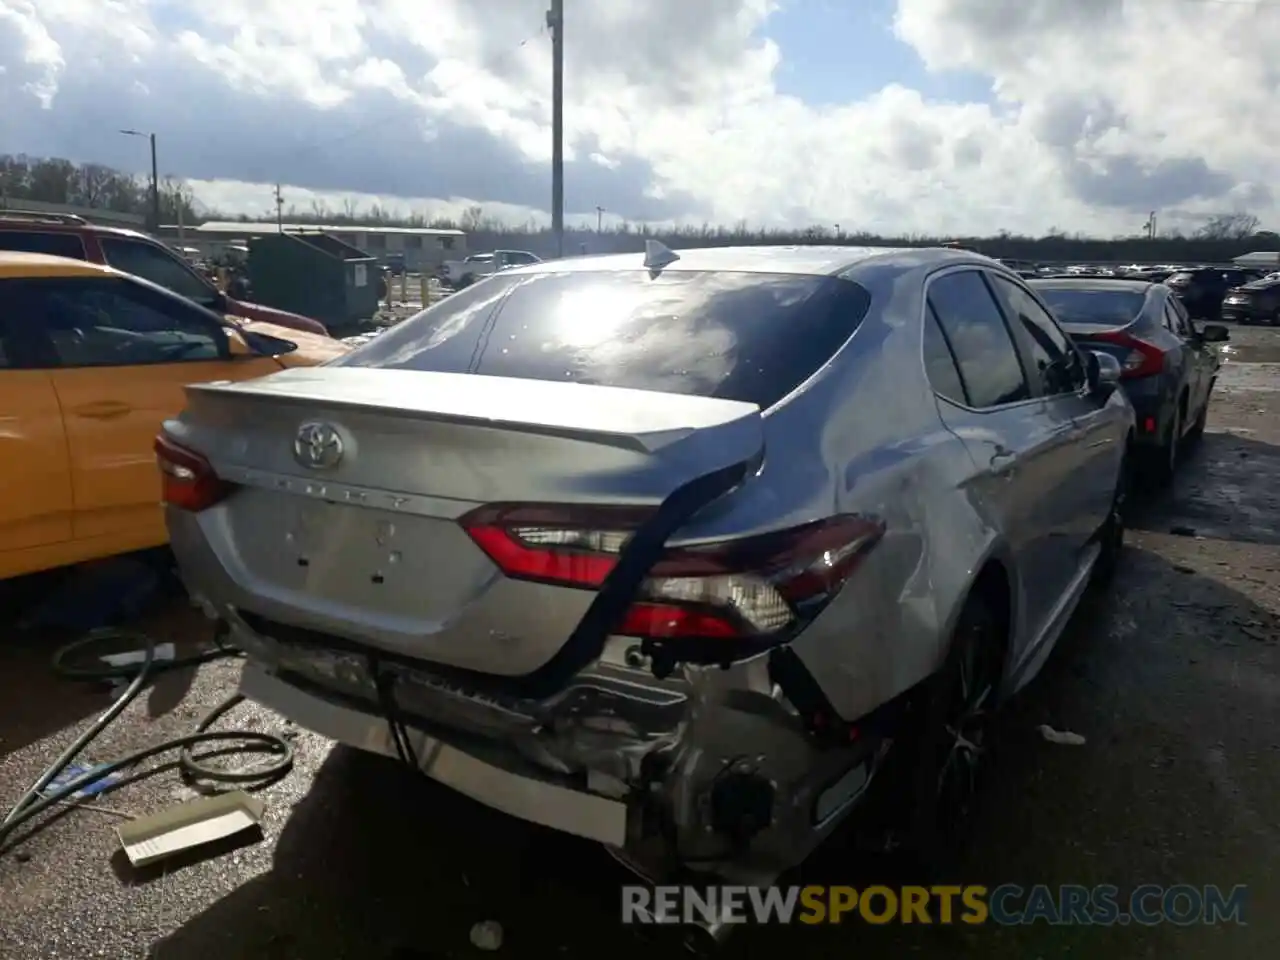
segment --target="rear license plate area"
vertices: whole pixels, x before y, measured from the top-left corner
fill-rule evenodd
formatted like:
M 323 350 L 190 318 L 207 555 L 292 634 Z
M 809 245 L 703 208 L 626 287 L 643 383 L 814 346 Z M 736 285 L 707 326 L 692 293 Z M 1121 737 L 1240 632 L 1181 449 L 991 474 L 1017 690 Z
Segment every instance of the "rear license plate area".
M 236 549 L 248 585 L 258 582 L 299 595 L 294 601 L 317 608 L 338 606 L 390 618 L 397 631 L 431 633 L 440 619 L 451 615 L 482 586 L 490 574 L 489 561 L 454 520 L 314 499 L 271 491 L 254 490 L 238 498 L 230 517 Z

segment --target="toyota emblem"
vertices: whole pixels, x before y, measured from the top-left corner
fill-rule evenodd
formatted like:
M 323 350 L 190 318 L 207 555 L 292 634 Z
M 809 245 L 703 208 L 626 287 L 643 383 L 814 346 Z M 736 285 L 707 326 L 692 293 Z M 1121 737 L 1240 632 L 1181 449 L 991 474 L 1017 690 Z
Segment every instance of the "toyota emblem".
M 294 458 L 301 465 L 312 470 L 330 469 L 336 466 L 342 459 L 344 448 L 341 436 L 333 425 L 321 422 L 308 422 L 299 427 L 293 446 Z

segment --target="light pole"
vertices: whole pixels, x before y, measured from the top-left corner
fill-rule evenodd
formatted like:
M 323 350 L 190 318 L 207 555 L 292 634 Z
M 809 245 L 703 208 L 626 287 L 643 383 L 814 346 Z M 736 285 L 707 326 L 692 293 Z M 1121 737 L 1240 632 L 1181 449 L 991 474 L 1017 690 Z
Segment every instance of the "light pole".
M 602 217 L 605 210 L 602 206 L 596 205 L 597 217 L 597 233 L 602 232 Z
M 563 0 L 551 0 L 546 21 L 552 41 L 552 227 L 555 239 L 557 257 L 564 257 L 564 228 L 563 109 L 563 50 L 564 46 L 563 29 L 564 19 Z
M 155 133 L 146 133 L 135 130 L 124 129 L 119 131 L 123 135 L 146 138 L 149 140 L 151 163 L 151 229 L 158 234 L 160 226 L 160 198 L 159 193 L 156 138 Z

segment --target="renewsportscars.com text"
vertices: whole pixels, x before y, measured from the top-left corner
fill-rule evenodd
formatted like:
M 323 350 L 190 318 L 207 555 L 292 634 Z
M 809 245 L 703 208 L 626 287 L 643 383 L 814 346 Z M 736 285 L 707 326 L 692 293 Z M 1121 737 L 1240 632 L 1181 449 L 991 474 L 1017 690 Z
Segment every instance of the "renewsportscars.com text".
M 1248 890 L 1246 886 L 1140 885 L 1126 892 L 1113 885 L 1023 886 L 1008 884 L 990 888 L 982 885 L 928 886 L 805 886 L 759 888 L 740 886 L 624 886 L 622 890 L 622 923 L 682 923 L 837 924 L 842 922 L 923 924 L 1070 925 L 1184 925 L 1244 924 Z

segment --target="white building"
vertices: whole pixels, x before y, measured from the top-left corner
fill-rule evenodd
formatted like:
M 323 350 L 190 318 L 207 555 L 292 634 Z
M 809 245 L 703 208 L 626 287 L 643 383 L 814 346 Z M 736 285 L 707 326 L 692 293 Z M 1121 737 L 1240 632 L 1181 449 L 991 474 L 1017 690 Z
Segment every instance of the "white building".
M 324 232 L 381 260 L 402 256 L 407 270 L 413 271 L 433 270 L 446 260 L 461 259 L 466 256 L 466 235 L 462 230 L 428 228 L 286 223 L 279 225 L 269 222 L 212 221 L 196 226 L 179 228 L 175 225 L 163 227 L 161 232 L 166 239 L 199 249 L 207 257 L 232 244 L 243 244 L 253 237 L 276 232 L 281 228 L 286 232 Z
M 1254 266 L 1259 267 L 1280 266 L 1280 252 L 1274 251 L 1260 251 L 1249 253 L 1233 258 L 1233 263 L 1243 267 L 1249 267 Z

